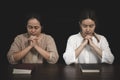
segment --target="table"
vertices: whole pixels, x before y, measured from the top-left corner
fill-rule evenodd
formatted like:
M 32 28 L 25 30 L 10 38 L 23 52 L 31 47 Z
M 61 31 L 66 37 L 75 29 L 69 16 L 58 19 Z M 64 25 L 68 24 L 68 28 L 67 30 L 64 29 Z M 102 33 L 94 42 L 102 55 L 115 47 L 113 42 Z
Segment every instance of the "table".
M 82 73 L 80 69 L 80 64 L 74 64 L 70 65 L 62 64 L 20 64 L 16 65 L 12 65 L 12 68 L 10 65 L 10 73 L 9 75 L 11 80 L 120 80 L 120 65 L 106 64 L 97 64 L 95 65 L 100 65 L 100 68 L 101 72 L 99 73 Z M 11 73 L 13 68 L 17 68 L 30 69 L 32 70 L 31 76 L 25 75 L 20 75 L 22 76 L 16 75 L 14 75 Z

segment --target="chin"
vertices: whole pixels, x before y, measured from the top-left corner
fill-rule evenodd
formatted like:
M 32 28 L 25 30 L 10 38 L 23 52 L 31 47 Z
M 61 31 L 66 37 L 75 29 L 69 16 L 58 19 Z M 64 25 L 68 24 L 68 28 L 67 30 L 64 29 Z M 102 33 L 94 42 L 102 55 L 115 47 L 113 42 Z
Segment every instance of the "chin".
M 92 36 L 93 36 L 93 34 L 85 34 L 85 36 L 89 36 L 87 35 Z
M 36 36 L 36 34 L 31 34 L 31 36 Z

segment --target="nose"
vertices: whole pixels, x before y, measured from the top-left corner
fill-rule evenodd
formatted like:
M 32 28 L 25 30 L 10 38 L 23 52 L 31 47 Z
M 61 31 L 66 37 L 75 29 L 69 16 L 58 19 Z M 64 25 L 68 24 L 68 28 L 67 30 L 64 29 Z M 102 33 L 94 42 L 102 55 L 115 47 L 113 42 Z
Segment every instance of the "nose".
M 87 26 L 86 31 L 89 31 L 91 29 L 88 27 Z
M 35 29 L 33 28 L 32 27 L 31 32 L 35 32 Z

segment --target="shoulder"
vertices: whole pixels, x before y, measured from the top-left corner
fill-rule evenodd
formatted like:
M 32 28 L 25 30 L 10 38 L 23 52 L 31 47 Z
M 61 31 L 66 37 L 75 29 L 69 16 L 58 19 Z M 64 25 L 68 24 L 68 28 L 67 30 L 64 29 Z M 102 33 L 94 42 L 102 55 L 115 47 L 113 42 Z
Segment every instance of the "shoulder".
M 78 33 L 70 35 L 68 39 L 76 39 L 81 37 L 80 33 Z
M 18 34 L 15 38 L 15 39 L 19 39 L 28 38 L 28 34 L 26 33 L 21 33 L 23 34 Z
M 73 34 L 68 37 L 68 41 L 69 41 L 72 42 L 70 41 L 75 42 L 79 40 L 83 38 L 81 37 L 80 33 L 75 33 L 77 34 Z
M 44 40 L 51 40 L 52 39 L 53 40 L 54 39 L 51 35 L 43 33 L 42 32 L 42 36 Z
M 46 38 L 54 38 L 52 36 L 48 34 L 42 33 L 42 36 Z
M 95 33 L 96 37 L 100 40 L 106 40 L 106 37 L 103 35 Z

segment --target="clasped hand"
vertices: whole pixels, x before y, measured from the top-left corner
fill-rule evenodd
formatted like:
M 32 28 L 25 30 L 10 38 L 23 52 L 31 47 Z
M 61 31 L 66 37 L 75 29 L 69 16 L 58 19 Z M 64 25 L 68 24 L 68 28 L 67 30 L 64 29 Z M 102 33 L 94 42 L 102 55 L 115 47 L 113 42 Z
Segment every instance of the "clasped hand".
M 88 44 L 92 46 L 93 44 L 92 40 L 92 36 L 88 35 L 84 37 L 83 44 L 86 45 Z
M 38 39 L 40 39 L 36 36 L 30 36 L 29 41 L 29 45 L 32 47 L 36 47 L 34 46 L 38 45 Z

